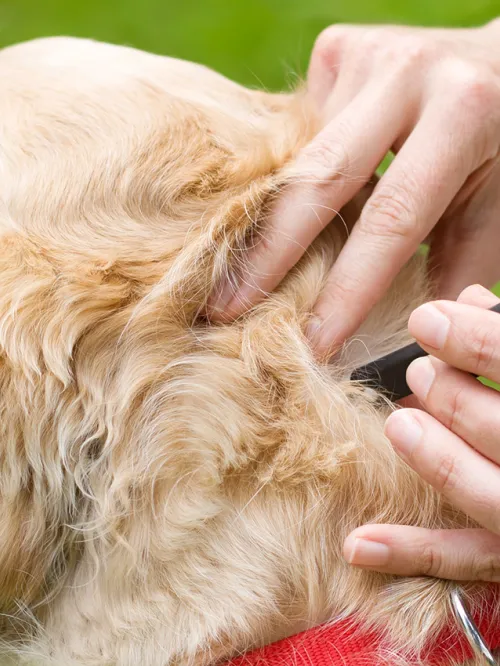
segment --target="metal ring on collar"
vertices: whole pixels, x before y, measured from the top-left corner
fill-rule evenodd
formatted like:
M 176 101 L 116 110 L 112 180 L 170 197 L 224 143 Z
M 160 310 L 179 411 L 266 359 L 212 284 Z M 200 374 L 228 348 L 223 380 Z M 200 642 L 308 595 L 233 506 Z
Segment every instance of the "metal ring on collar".
M 451 603 L 457 621 L 467 638 L 473 651 L 475 656 L 482 657 L 489 666 L 500 666 L 500 662 L 496 660 L 492 653 L 489 649 L 474 622 L 464 602 L 461 592 L 458 588 L 454 588 L 451 593 Z

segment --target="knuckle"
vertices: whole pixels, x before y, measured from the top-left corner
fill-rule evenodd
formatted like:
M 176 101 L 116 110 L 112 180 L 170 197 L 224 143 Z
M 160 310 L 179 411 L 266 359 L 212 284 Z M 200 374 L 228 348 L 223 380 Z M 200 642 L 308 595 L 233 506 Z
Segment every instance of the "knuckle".
M 476 374 L 488 376 L 490 370 L 493 366 L 495 361 L 497 352 L 491 331 L 481 327 L 473 329 L 470 336 L 468 354 L 472 361 Z
M 433 44 L 434 43 L 420 35 L 414 35 L 410 36 L 405 36 L 402 40 L 403 47 L 407 58 L 411 60 L 420 60 L 425 57 L 434 50 Z
M 316 39 L 312 51 L 312 59 L 317 60 L 323 65 L 329 68 L 336 64 L 338 54 L 342 47 L 343 42 L 348 30 L 347 25 L 332 25 L 323 30 Z
M 388 60 L 397 71 L 404 71 L 413 70 L 417 67 L 421 67 L 429 58 L 435 50 L 430 41 L 419 35 L 413 35 L 411 36 L 398 36 L 398 39 L 387 45 L 385 51 L 385 55 Z
M 434 477 L 431 484 L 440 492 L 447 493 L 453 491 L 457 484 L 457 476 L 456 463 L 454 457 L 450 455 L 444 455 L 438 462 L 436 469 L 434 473 Z
M 362 37 L 360 50 L 367 56 L 371 58 L 376 57 L 379 63 L 383 63 L 384 71 L 393 72 L 403 72 L 421 65 L 428 60 L 429 56 L 435 52 L 435 44 L 423 34 L 413 34 L 393 28 L 382 27 L 368 29 Z
M 491 552 L 482 554 L 474 559 L 471 565 L 472 577 L 478 580 L 490 582 L 500 582 L 500 553 Z
M 318 313 L 323 315 L 325 319 L 337 311 L 339 303 L 350 303 L 359 291 L 360 284 L 347 283 L 342 278 L 334 282 L 328 281 L 322 293 L 317 307 Z
M 311 180 L 311 185 L 320 187 L 329 181 L 334 180 L 342 174 L 349 171 L 349 155 L 346 147 L 347 141 L 342 138 L 347 137 L 348 129 L 343 125 L 338 128 L 336 133 L 339 138 L 333 139 L 331 138 L 313 141 L 304 151 L 299 167 L 302 178 L 305 170 Z
M 438 577 L 442 569 L 442 556 L 440 550 L 430 543 L 424 545 L 420 554 L 419 568 L 423 575 Z
M 500 80 L 497 74 L 486 67 L 482 67 L 463 61 L 454 61 L 452 65 L 446 67 L 449 104 L 460 110 L 459 116 L 462 122 L 470 122 L 469 143 L 473 149 L 473 158 L 478 166 L 485 161 L 496 158 L 499 150 L 498 133 L 498 127 L 500 123 Z
M 263 231 L 253 240 L 253 249 L 256 254 L 256 258 L 252 261 L 249 262 L 249 268 L 253 274 L 258 275 L 260 272 L 257 267 L 260 262 L 263 258 L 268 259 L 275 258 L 281 249 L 276 237 L 276 235 L 269 231 Z
M 460 425 L 464 422 L 464 415 L 467 405 L 466 395 L 463 388 L 459 388 L 451 394 L 448 414 L 443 420 L 443 424 L 451 431 L 456 432 L 460 429 Z
M 402 188 L 394 186 L 381 188 L 373 194 L 366 204 L 359 221 L 359 229 L 371 235 L 375 234 L 381 237 L 388 237 L 401 236 L 406 237 L 414 235 L 417 219 L 408 202 L 408 192 Z
M 500 88 L 496 77 L 489 70 L 464 61 L 459 60 L 453 62 L 448 68 L 449 83 L 452 87 L 454 102 L 459 104 L 464 111 L 483 117 L 491 113 L 492 109 L 497 109 L 500 96 Z
M 387 45 L 394 45 L 395 41 L 395 30 L 387 27 L 373 27 L 368 29 L 362 34 L 361 45 L 362 50 L 366 53 L 382 52 L 389 47 Z

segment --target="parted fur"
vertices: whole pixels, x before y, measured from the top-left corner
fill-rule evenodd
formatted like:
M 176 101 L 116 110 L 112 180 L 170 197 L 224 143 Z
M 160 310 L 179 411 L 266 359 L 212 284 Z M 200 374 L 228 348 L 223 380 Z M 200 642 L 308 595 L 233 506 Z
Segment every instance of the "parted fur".
M 295 177 L 289 163 L 315 130 L 315 118 L 304 94 L 278 95 L 246 90 L 199 66 L 94 42 L 61 38 L 40 40 L 0 52 L 0 535 L 0 627 L 5 654 L 23 664 L 61 666 L 204 666 L 316 624 L 353 613 L 387 632 L 387 649 L 402 656 L 419 651 L 449 619 L 447 583 L 429 579 L 399 580 L 347 567 L 341 556 L 342 541 L 353 527 L 372 521 L 448 527 L 467 523 L 399 460 L 381 433 L 390 406 L 346 378 L 357 364 L 406 342 L 408 313 L 428 296 L 424 261 L 415 258 L 334 364 L 316 363 L 302 334 L 314 302 L 346 235 L 339 224 L 324 232 L 275 294 L 232 325 L 208 325 L 200 316 L 210 291 L 240 258 L 248 242 L 261 242 L 259 221 L 273 197 Z

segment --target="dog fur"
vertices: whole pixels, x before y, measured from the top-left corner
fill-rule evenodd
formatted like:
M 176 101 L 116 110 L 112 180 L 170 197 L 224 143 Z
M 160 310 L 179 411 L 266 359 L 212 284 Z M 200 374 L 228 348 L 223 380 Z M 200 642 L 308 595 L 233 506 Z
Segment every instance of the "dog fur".
M 281 95 L 247 90 L 200 66 L 86 40 L 53 37 L 7 48 L 0 53 L 0 430 L 0 612 L 5 659 L 36 666 L 205 666 L 314 625 L 351 615 L 384 631 L 393 658 L 419 654 L 449 620 L 448 583 L 432 579 L 398 579 L 348 567 L 341 556 L 342 539 L 357 525 L 378 521 L 447 528 L 468 522 L 398 460 L 381 430 L 390 405 L 347 379 L 354 366 L 407 342 L 406 323 L 411 310 L 429 296 L 423 258 L 415 258 L 333 364 L 315 362 L 303 334 L 314 302 L 346 235 L 341 223 L 325 231 L 273 295 L 232 325 L 209 325 L 200 317 L 211 289 L 240 261 L 247 242 L 264 242 L 259 222 L 271 200 L 295 178 L 290 161 L 318 128 L 304 91 Z M 477 602 L 483 593 L 477 586 L 469 590 Z

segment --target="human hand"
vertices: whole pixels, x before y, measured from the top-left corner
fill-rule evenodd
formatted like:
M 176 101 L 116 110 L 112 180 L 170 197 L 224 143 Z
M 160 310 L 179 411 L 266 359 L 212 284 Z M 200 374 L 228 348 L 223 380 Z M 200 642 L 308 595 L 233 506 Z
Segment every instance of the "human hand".
M 215 293 L 208 304 L 212 320 L 231 320 L 274 289 L 331 219 L 367 183 L 390 148 L 397 156 L 375 188 L 329 276 L 316 306 L 308 334 L 319 355 L 328 354 L 357 328 L 422 241 L 432 234 L 431 263 L 441 297 L 454 298 L 465 285 L 475 282 L 491 285 L 500 277 L 499 215 L 500 203 L 500 20 L 481 28 L 466 30 L 427 29 L 396 27 L 332 26 L 320 35 L 313 50 L 308 77 L 308 92 L 319 112 L 323 128 L 303 150 L 292 167 L 296 180 L 281 193 L 262 229 L 261 239 L 248 254 L 244 270 Z
M 500 315 L 484 310 L 495 305 L 499 299 L 483 288 L 475 286 L 464 290 L 457 303 L 442 301 L 424 305 L 414 311 L 409 322 L 409 331 L 432 356 L 420 359 L 410 365 L 407 375 L 408 384 L 426 411 L 415 409 L 402 409 L 393 413 L 386 422 L 386 434 L 396 451 L 421 477 L 484 528 L 449 530 L 431 530 L 410 526 L 388 525 L 365 525 L 353 531 L 344 542 L 344 555 L 351 564 L 398 575 L 427 575 L 456 580 L 478 580 L 500 582 L 500 393 L 483 385 L 467 372 L 483 376 L 500 383 Z

